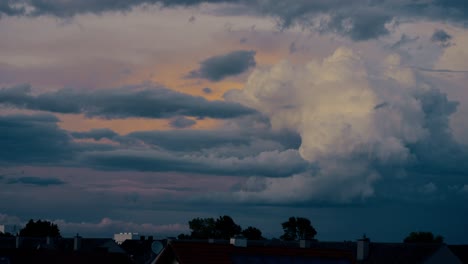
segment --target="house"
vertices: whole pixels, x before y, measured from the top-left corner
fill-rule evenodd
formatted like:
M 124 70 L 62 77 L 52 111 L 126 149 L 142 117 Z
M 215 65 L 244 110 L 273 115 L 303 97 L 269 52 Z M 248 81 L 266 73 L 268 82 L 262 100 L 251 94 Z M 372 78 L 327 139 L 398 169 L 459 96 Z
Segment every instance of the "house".
M 468 253 L 468 246 L 449 246 L 444 244 L 428 243 L 371 243 L 367 237 L 354 242 L 333 242 L 299 241 L 288 242 L 276 240 L 250 241 L 239 239 L 233 239 L 229 241 L 202 240 L 197 241 L 191 240 L 175 240 L 169 241 L 164 249 L 152 264 L 171 263 L 177 264 L 210 263 L 286 263 L 343 264 L 347 263 L 366 264 L 434 264 L 438 263 L 449 264 L 458 264 L 467 263 Z
M 97 239 L 93 238 L 87 239 L 77 236 L 73 238 L 50 238 L 14 237 L 0 238 L 0 259 L 2 264 L 6 263 L 10 264 L 35 263 L 47 263 L 52 264 L 57 263 L 69 263 L 73 264 L 84 263 L 88 264 L 99 263 L 132 264 L 134 263 L 122 248 L 121 248 L 111 239 Z
M 436 243 L 371 243 L 368 238 L 358 239 L 356 245 L 356 259 L 358 264 L 413 264 L 434 264 L 438 263 L 451 264 L 461 264 L 463 263 L 450 249 L 447 245 Z
M 247 241 L 242 239 L 234 239 L 230 241 L 216 241 L 212 240 L 206 241 L 188 241 L 175 240 L 169 241 L 164 249 L 155 260 L 152 264 L 165 264 L 169 263 L 188 264 L 203 263 L 207 264 L 254 263 L 286 263 L 284 264 L 293 263 L 336 264 L 350 264 L 355 263 L 352 253 L 348 251 L 337 249 L 316 249 L 308 247 L 303 247 L 291 246 L 288 244 L 261 242 L 247 243 Z

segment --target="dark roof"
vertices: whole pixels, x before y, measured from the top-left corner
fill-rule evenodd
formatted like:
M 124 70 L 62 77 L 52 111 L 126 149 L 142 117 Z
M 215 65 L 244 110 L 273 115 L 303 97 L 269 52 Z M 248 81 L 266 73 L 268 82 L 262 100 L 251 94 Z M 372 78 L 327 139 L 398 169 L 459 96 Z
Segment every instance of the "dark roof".
M 19 264 L 45 263 L 52 264 L 60 264 L 64 263 L 71 264 L 100 264 L 104 263 L 125 264 L 131 264 L 133 263 L 128 256 L 124 254 L 103 252 L 69 252 L 45 250 L 29 250 L 31 249 L 14 250 L 0 249 L 0 258 L 3 258 L 4 263 Z
M 432 244 L 410 243 L 374 243 L 370 242 L 369 255 L 367 259 L 360 263 L 371 264 L 397 264 L 413 264 L 422 263 L 435 253 L 444 244 L 438 244 L 430 243 Z
M 452 245 L 447 247 L 458 257 L 463 264 L 468 264 L 468 245 Z
M 147 263 L 150 261 L 155 259 L 157 255 L 152 251 L 152 247 L 153 240 L 125 240 L 120 246 L 129 255 L 131 256 L 135 263 Z M 160 242 L 164 244 L 164 241 L 160 241 Z
M 252 243 L 247 247 L 236 247 L 227 243 L 214 243 L 186 241 L 170 241 L 166 247 L 158 258 L 158 263 L 169 263 L 173 257 L 181 264 L 194 264 L 198 263 L 213 264 L 248 263 L 286 263 L 308 263 L 339 264 L 354 263 L 352 254 L 348 251 L 333 249 L 320 249 L 291 247 L 286 245 L 280 246 L 270 246 L 252 245 Z

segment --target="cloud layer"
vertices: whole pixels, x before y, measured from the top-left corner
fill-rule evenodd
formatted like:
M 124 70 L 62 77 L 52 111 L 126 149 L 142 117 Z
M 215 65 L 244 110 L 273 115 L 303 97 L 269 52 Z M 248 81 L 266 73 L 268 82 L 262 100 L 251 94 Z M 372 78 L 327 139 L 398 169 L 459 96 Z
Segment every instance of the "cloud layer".
M 27 84 L 13 87 L 0 89 L 0 104 L 11 106 L 24 109 L 47 111 L 56 113 L 71 114 L 84 114 L 89 117 L 100 117 L 108 119 L 136 117 L 155 118 L 164 118 L 180 116 L 206 117 L 217 118 L 230 118 L 244 115 L 253 114 L 255 111 L 236 103 L 225 102 L 219 100 L 211 101 L 199 96 L 194 96 L 174 91 L 166 88 L 147 85 L 90 91 L 81 91 L 69 89 L 63 89 L 58 91 L 36 95 L 31 94 L 31 87 Z
M 182 0 L 178 1 L 160 0 L 148 0 L 126 1 L 119 0 L 99 1 L 82 1 L 78 2 L 54 0 L 21 0 L 14 3 L 9 1 L 0 4 L 0 15 L 13 16 L 29 16 L 50 15 L 60 17 L 71 17 L 76 15 L 90 13 L 99 14 L 112 11 L 128 11 L 135 7 L 144 5 L 149 6 L 153 5 L 166 7 L 187 6 L 195 6 L 206 3 L 211 4 L 221 4 L 216 13 L 221 14 L 254 14 L 258 16 L 270 16 L 277 19 L 280 27 L 285 28 L 296 25 L 326 33 L 336 33 L 356 41 L 362 41 L 376 38 L 386 35 L 392 30 L 392 26 L 408 19 L 416 19 L 449 22 L 464 25 L 468 22 L 468 8 L 463 0 L 440 0 L 418 1 L 407 0 L 395 1 L 386 0 L 377 2 L 364 0 L 354 1 L 316 1 L 300 0 L 286 3 L 280 0 L 258 0 L 254 1 L 238 0 Z

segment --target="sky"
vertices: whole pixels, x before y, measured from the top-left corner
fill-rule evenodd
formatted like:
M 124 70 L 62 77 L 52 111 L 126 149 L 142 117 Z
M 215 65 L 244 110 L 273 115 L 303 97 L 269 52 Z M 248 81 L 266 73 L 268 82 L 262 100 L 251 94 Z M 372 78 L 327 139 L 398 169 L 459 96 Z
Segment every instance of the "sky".
M 30 219 L 45 219 L 57 223 L 65 236 L 79 234 L 90 237 L 109 236 L 117 232 L 137 232 L 161 238 L 190 232 L 187 223 L 191 218 L 230 215 L 241 227 L 256 226 L 268 238 L 282 235 L 281 224 L 291 216 L 308 217 L 317 231 L 317 239 L 327 241 L 355 240 L 365 234 L 373 241 L 400 242 L 412 231 L 429 231 L 443 236 L 448 244 L 468 243 L 468 73 L 468 6 L 465 0 L 289 0 L 104 0 L 5 0 L 0 5 L 0 224 L 23 224 Z

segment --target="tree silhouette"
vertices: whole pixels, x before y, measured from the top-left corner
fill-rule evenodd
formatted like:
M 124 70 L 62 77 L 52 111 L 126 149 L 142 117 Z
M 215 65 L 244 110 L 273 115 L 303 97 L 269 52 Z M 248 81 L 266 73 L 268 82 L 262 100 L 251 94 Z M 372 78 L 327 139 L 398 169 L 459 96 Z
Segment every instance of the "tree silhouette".
M 263 240 L 262 233 L 259 229 L 258 229 L 254 227 L 250 226 L 248 227 L 242 231 L 242 234 L 246 239 L 251 240 Z
M 214 238 L 215 232 L 215 220 L 212 218 L 194 218 L 188 222 L 189 226 L 189 227 L 192 231 L 191 232 L 191 238 L 196 239 L 203 239 Z
M 234 236 L 240 234 L 242 230 L 240 226 L 236 224 L 232 218 L 230 216 L 224 215 L 225 216 L 221 216 L 216 220 L 215 225 L 215 238 L 224 239 L 229 239 Z
M 242 230 L 240 226 L 236 224 L 230 216 L 224 215 L 215 220 L 214 218 L 195 218 L 189 221 L 189 228 L 191 229 L 191 233 L 190 238 L 195 239 L 207 239 L 211 238 L 220 239 L 228 239 L 236 235 L 240 234 Z M 188 238 L 185 236 L 181 236 L 181 238 Z
M 52 223 L 48 221 L 44 221 L 38 220 L 35 222 L 31 219 L 26 225 L 23 229 L 20 230 L 20 236 L 31 237 L 48 237 L 46 236 L 55 237 L 60 237 L 60 231 L 57 225 Z
M 306 218 L 300 217 L 290 217 L 287 221 L 282 223 L 282 226 L 284 234 L 280 237 L 282 240 L 291 241 L 299 239 L 313 239 L 317 233 L 315 229 L 311 224 L 310 220 Z
M 443 243 L 443 237 L 439 235 L 435 236 L 430 232 L 412 232 L 404 239 L 404 243 Z

